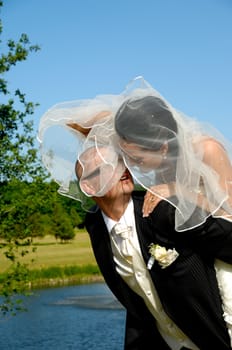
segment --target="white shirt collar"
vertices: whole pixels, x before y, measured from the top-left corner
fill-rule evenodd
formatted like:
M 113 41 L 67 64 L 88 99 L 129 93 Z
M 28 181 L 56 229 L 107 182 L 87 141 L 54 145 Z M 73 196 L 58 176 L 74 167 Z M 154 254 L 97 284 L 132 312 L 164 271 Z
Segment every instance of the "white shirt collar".
M 109 217 L 102 211 L 103 218 L 107 227 L 107 228 L 110 233 L 113 227 L 114 227 L 116 223 L 120 223 L 119 222 L 128 225 L 126 226 L 130 226 L 134 227 L 134 204 L 132 199 L 131 198 L 126 209 L 124 213 L 118 222 L 117 221 L 115 221 Z

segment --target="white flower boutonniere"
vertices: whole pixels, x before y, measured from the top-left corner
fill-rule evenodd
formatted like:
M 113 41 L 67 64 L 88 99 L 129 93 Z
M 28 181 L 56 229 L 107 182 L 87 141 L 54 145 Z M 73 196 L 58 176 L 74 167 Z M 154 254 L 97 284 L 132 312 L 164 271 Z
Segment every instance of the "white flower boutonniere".
M 156 260 L 163 269 L 167 267 L 174 262 L 179 255 L 179 253 L 174 249 L 176 248 L 171 249 L 167 249 L 157 244 L 152 243 L 152 244 L 149 245 L 149 252 L 151 255 L 147 265 L 148 270 L 150 270 L 152 267 L 155 261 Z

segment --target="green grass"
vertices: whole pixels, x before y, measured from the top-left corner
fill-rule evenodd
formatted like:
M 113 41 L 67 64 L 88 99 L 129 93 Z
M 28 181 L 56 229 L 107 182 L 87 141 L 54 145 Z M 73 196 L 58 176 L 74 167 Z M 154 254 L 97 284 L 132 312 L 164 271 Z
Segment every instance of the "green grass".
M 72 284 L 102 280 L 91 246 L 88 234 L 83 229 L 76 232 L 75 240 L 67 243 L 61 243 L 57 241 L 52 236 L 48 236 L 41 239 L 36 239 L 33 243 L 33 247 L 37 248 L 35 252 L 30 252 L 21 259 L 21 262 L 27 264 L 29 268 L 29 287 L 37 287 L 61 284 Z M 2 259 L 0 266 L 0 273 L 3 277 L 10 265 L 9 262 L 2 253 Z
M 33 247 L 37 247 L 35 252 L 31 252 L 23 257 L 21 261 L 29 264 L 30 269 L 37 269 L 46 268 L 54 266 L 58 266 L 61 267 L 75 265 L 79 266 L 84 265 L 97 265 L 92 251 L 88 234 L 83 230 L 81 231 L 77 231 L 75 238 L 73 241 L 66 243 L 61 243 L 55 240 L 54 236 L 47 236 L 41 239 L 36 239 L 33 243 Z M 9 266 L 9 261 L 3 256 L 1 260 L 0 269 L 0 273 L 3 273 Z

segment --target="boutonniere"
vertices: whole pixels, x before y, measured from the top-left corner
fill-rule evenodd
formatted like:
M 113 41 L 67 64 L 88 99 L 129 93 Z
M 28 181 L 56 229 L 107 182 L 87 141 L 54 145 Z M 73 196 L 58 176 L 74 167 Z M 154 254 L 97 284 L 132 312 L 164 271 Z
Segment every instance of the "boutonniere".
M 167 267 L 174 262 L 179 255 L 179 253 L 174 249 L 176 248 L 171 249 L 167 249 L 157 244 L 152 243 L 152 244 L 149 245 L 149 252 L 151 255 L 151 256 L 148 261 L 147 266 L 147 267 L 149 271 L 152 267 L 155 261 L 156 260 L 161 267 L 163 269 Z

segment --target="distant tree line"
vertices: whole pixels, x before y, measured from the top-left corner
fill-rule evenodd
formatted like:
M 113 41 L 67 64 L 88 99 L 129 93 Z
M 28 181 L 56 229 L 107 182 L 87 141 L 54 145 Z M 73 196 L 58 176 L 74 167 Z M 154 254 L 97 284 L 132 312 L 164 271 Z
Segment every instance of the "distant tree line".
M 60 195 L 57 191 L 58 185 L 53 182 L 43 181 L 39 179 L 30 182 L 14 179 L 0 184 L 1 191 L 0 202 L 0 207 L 5 209 L 1 212 L 0 231 L 0 237 L 1 243 L 17 240 L 18 242 L 21 240 L 32 243 L 34 238 L 39 237 L 43 237 L 47 235 L 51 235 L 62 242 L 70 241 L 75 237 L 74 229 L 83 227 L 85 213 L 81 207 L 81 203 L 72 199 Z

